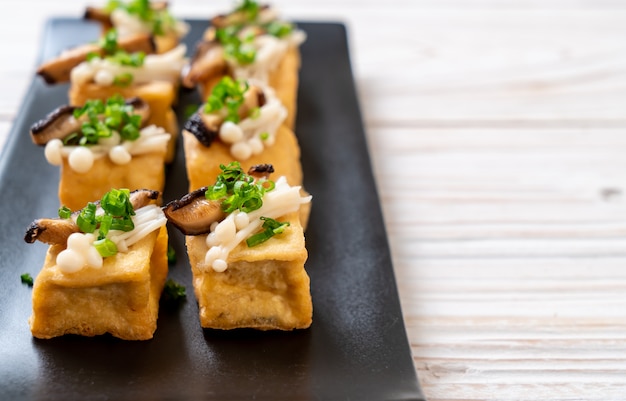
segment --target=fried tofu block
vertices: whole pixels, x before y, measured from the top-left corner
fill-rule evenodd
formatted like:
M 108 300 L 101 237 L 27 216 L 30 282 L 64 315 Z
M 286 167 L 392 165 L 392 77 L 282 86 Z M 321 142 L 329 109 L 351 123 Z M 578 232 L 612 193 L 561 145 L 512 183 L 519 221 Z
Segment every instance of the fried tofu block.
M 177 85 L 164 81 L 156 81 L 146 84 L 134 85 L 126 87 L 110 86 L 103 86 L 92 83 L 81 85 L 71 85 L 69 93 L 69 100 L 71 105 L 76 106 L 83 106 L 88 100 L 99 99 L 105 101 L 117 93 L 127 99 L 137 97 L 147 102 L 150 108 L 150 116 L 145 125 L 153 124 L 164 129 L 172 135 L 168 147 L 165 161 L 169 163 L 174 160 L 177 134 L 179 129 L 175 113 L 172 108 L 176 101 L 177 91 Z
M 206 147 L 199 142 L 194 135 L 183 129 L 183 141 L 185 154 L 187 174 L 189 179 L 189 188 L 190 192 L 203 186 L 212 185 L 217 177 L 221 173 L 220 164 L 227 165 L 234 160 L 230 150 L 230 146 L 218 140 L 213 141 L 210 146 Z M 302 170 L 300 162 L 300 149 L 295 134 L 285 126 L 281 126 L 276 133 L 275 141 L 273 145 L 265 147 L 259 155 L 253 155 L 248 159 L 240 162 L 245 172 L 250 166 L 272 162 L 275 176 L 285 176 L 290 185 L 302 185 Z
M 62 273 L 55 263 L 57 254 L 65 248 L 61 245 L 54 245 L 49 248 L 43 268 L 35 280 L 33 291 L 33 313 L 30 319 L 30 328 L 34 337 L 45 339 L 70 334 L 93 336 L 107 333 L 125 340 L 146 340 L 152 338 L 157 326 L 159 301 L 165 282 L 168 271 L 167 256 L 167 230 L 163 226 L 159 231 L 155 231 L 130 247 L 128 252 L 105 258 L 103 267 L 99 269 L 89 268 L 76 273 Z
M 269 80 L 268 85 L 274 89 L 276 95 L 281 101 L 288 111 L 287 117 L 284 123 L 286 126 L 293 130 L 297 111 L 297 94 L 299 82 L 300 54 L 298 47 L 290 47 L 285 55 L 281 60 L 276 69 L 269 74 Z M 222 79 L 224 75 L 215 75 L 204 81 L 199 83 L 200 94 L 205 101 L 215 85 Z
M 121 165 L 112 162 L 109 157 L 105 156 L 95 159 L 92 168 L 86 173 L 78 173 L 69 166 L 68 159 L 64 158 L 61 167 L 58 196 L 61 204 L 73 210 L 81 209 L 88 203 L 99 199 L 107 192 L 114 188 L 126 188 L 132 191 L 138 189 L 152 189 L 162 192 L 164 187 L 165 175 L 165 152 L 153 152 L 145 154 L 133 156 L 129 163 Z
M 220 141 L 215 141 L 208 147 L 203 146 L 190 131 L 183 130 L 182 133 L 186 164 L 187 175 L 189 180 L 189 192 L 214 183 L 217 176 L 221 173 L 220 164 L 228 165 L 233 159 L 229 146 Z M 240 163 L 246 172 L 251 166 L 271 162 L 274 168 L 274 176 L 285 176 L 290 185 L 302 185 L 302 169 L 300 161 L 300 148 L 295 134 L 284 125 L 277 130 L 275 143 L 271 146 L 265 148 L 261 154 L 252 156 Z M 311 204 L 307 203 L 301 206 L 300 213 L 300 221 L 303 227 L 307 227 Z
M 206 235 L 186 236 L 186 244 L 193 275 L 193 282 L 195 294 L 198 301 L 201 326 L 205 328 L 218 329 L 252 328 L 262 330 L 288 330 L 308 328 L 312 321 L 312 304 L 310 292 L 310 280 L 304 267 L 308 255 L 305 246 L 303 231 L 296 212 L 278 220 L 291 222 L 284 232 L 257 246 L 250 248 L 244 243 L 239 244 L 230 254 L 228 261 L 228 268 L 223 272 L 216 272 L 209 268 L 201 269 L 207 250 Z

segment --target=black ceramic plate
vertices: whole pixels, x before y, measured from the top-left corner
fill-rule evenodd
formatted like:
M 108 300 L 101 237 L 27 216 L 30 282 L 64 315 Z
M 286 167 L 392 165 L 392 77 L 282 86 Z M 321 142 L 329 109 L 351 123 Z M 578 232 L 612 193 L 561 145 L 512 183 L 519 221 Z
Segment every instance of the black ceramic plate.
M 127 342 L 104 336 L 89 338 L 67 336 L 50 340 L 32 339 L 27 321 L 31 313 L 31 288 L 20 283 L 21 273 L 38 274 L 47 247 L 41 243 L 29 245 L 22 240 L 27 225 L 37 217 L 55 217 L 58 205 L 56 197 L 58 170 L 45 162 L 42 149 L 31 144 L 28 131 L 31 124 L 59 105 L 67 102 L 67 85 L 47 86 L 38 78 L 34 79 L 0 159 L 0 394 L 2 400 L 230 400 L 417 400 L 422 399 L 406 336 L 388 246 L 353 81 L 344 25 L 332 23 L 300 23 L 309 36 L 302 48 L 302 64 L 296 132 L 301 144 L 305 187 L 314 195 L 311 221 L 306 236 L 309 258 L 306 267 L 310 276 L 314 308 L 313 327 L 296 332 L 208 331 L 199 326 L 189 267 L 184 251 L 183 237 L 172 229 L 170 240 L 178 255 L 178 263 L 170 268 L 170 276 L 187 286 L 188 301 L 176 309 L 161 309 L 156 335 L 151 341 Z M 46 27 L 40 60 L 46 60 L 65 48 L 97 38 L 97 27 L 76 19 L 52 19 Z M 178 149 L 177 158 L 167 175 L 166 200 L 182 196 L 187 188 L 182 147 Z M 192 21 L 192 31 L 187 40 L 190 49 L 206 27 L 204 22 Z M 187 105 L 199 102 L 196 93 L 181 93 L 179 118 Z

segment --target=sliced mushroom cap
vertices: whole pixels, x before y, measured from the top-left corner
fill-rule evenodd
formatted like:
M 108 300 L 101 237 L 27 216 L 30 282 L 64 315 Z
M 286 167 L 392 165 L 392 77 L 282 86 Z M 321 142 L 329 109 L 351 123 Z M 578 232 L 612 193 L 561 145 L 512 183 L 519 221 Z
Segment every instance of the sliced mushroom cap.
M 258 180 L 259 179 L 265 178 L 265 179 L 269 178 L 270 174 L 275 171 L 272 164 L 258 164 L 250 167 L 247 174 L 253 177 Z
M 247 90 L 244 95 L 244 101 L 239 109 L 238 113 L 240 118 L 243 119 L 248 117 L 253 109 L 264 106 L 266 102 L 265 95 L 263 91 L 260 87 L 252 85 Z
M 233 25 L 239 25 L 244 24 L 249 22 L 248 15 L 243 11 L 234 11 L 227 14 L 221 14 L 213 17 L 211 21 L 211 25 L 217 28 L 224 28 Z M 263 4 L 265 5 L 259 5 L 259 12 L 269 9 L 269 5 Z
M 37 240 L 47 244 L 66 244 L 69 236 L 73 233 L 81 232 L 72 218 L 67 219 L 55 218 L 36 219 L 27 229 L 24 239 L 27 243 L 33 243 Z M 130 201 L 133 206 L 134 211 L 149 204 L 158 199 L 160 195 L 159 191 L 144 189 L 132 191 L 130 194 Z M 72 213 L 73 218 L 80 213 L 80 210 Z M 99 205 L 99 200 L 94 204 Z
M 75 119 L 73 113 L 76 107 L 65 105 L 59 107 L 47 115 L 44 119 L 40 120 L 32 125 L 30 132 L 33 143 L 39 145 L 44 145 L 53 139 L 62 139 L 71 133 L 79 131 L 81 127 L 82 121 Z
M 33 243 L 37 240 L 47 244 L 62 244 L 67 242 L 67 238 L 73 233 L 80 232 L 79 228 L 73 220 L 69 219 L 44 219 L 46 218 L 36 220 L 28 227 L 24 239 L 27 243 Z
M 213 141 L 218 138 L 219 132 L 219 126 L 221 123 L 221 119 L 218 125 L 216 127 L 212 122 L 205 123 L 202 116 L 207 116 L 203 113 L 194 113 L 185 123 L 183 128 L 187 131 L 194 135 L 201 144 L 206 147 L 210 147 Z
M 193 88 L 197 83 L 206 81 L 214 76 L 223 75 L 227 69 L 227 64 L 224 57 L 223 47 L 215 40 L 207 41 L 202 40 L 197 44 L 193 58 L 183 74 L 182 81 L 182 85 L 188 88 Z
M 113 27 L 110 17 L 110 13 L 105 10 L 105 9 L 88 6 L 85 10 L 84 16 L 83 17 L 84 19 L 94 21 L 102 24 L 103 30 L 105 31 Z
M 169 202 L 163 209 L 164 213 L 168 220 L 172 224 L 186 235 L 199 235 L 208 233 L 213 222 L 224 220 L 225 214 L 221 208 L 221 202 L 206 199 L 205 194 L 207 187 L 203 187 L 184 196 L 180 199 Z
M 220 128 L 224 121 L 224 116 L 220 113 L 203 113 L 204 108 L 202 105 L 200 110 L 189 118 L 184 125 L 184 129 L 192 133 L 203 146 L 209 147 L 213 141 L 219 137 Z M 243 119 L 248 117 L 254 108 L 261 107 L 266 103 L 266 99 L 262 89 L 256 86 L 250 86 L 244 95 L 244 101 L 238 111 L 239 117 Z
M 32 125 L 30 133 L 33 143 L 40 145 L 44 145 L 53 139 L 63 139 L 72 133 L 80 131 L 83 123 L 87 118 L 86 116 L 76 119 L 73 114 L 76 107 L 67 105 L 58 108 L 51 112 L 43 119 Z M 141 115 L 142 126 L 148 119 L 150 115 L 150 109 L 148 103 L 137 97 L 126 100 L 126 104 L 133 106 L 133 114 Z
M 69 81 L 71 70 L 79 64 L 87 59 L 88 54 L 93 53 L 103 56 L 103 51 L 98 44 L 85 44 L 63 52 L 57 57 L 44 63 L 38 68 L 37 73 L 49 84 L 64 82 Z M 118 47 L 130 53 L 138 52 L 140 51 L 149 54 L 154 53 L 156 49 L 156 45 L 152 36 L 145 34 L 138 34 L 118 39 Z
M 140 208 L 148 205 L 158 200 L 160 196 L 160 192 L 155 190 L 143 189 L 131 191 L 129 198 L 134 210 L 136 210 Z

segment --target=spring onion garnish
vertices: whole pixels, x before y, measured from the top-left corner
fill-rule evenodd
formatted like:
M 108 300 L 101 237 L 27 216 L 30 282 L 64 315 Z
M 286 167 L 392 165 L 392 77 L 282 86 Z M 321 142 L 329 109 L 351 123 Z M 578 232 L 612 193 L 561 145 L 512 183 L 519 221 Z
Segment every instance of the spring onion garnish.
M 34 281 L 32 277 L 29 273 L 25 273 L 20 276 L 21 280 L 22 283 L 27 285 L 30 287 L 32 287 L 34 283 Z
M 242 28 L 238 26 L 227 26 L 229 27 L 221 28 L 216 30 L 216 38 L 223 46 L 226 57 L 235 61 L 241 65 L 247 65 L 253 63 L 256 57 L 256 51 L 253 45 L 254 35 L 249 35 L 244 38 L 240 38 L 239 34 Z
M 104 50 L 105 54 L 110 55 L 115 54 L 118 49 L 117 36 L 117 32 L 114 28 L 105 33 L 105 35 L 101 38 L 99 42 L 99 46 Z
M 259 118 L 261 114 L 260 107 L 256 106 L 258 107 L 255 107 L 250 110 L 249 117 L 251 119 L 257 119 Z
M 263 27 L 267 33 L 278 38 L 283 38 L 293 32 L 293 25 L 287 22 L 276 21 L 272 21 L 267 24 L 263 25 Z
M 249 26 L 255 26 L 260 27 L 261 31 L 278 38 L 283 38 L 292 33 L 294 29 L 293 24 L 287 22 L 277 21 L 271 21 L 267 23 L 259 24 L 257 21 L 261 7 L 255 0 L 245 0 L 233 11 L 236 13 L 242 13 L 248 23 L 244 24 L 239 23 L 222 28 L 216 30 L 216 38 L 222 45 L 224 49 L 226 57 L 236 61 L 239 65 L 247 65 L 253 63 L 256 57 L 256 50 L 253 43 L 257 34 L 251 34 L 249 30 L 244 29 Z M 244 31 L 249 33 L 244 37 L 241 36 Z
M 134 224 L 131 217 L 135 214 L 130 198 L 130 191 L 127 189 L 112 189 L 101 198 L 100 205 L 104 212 L 103 214 L 96 214 L 97 207 L 95 203 L 89 202 L 86 207 L 82 209 L 77 218 L 76 223 L 83 233 L 93 233 L 98 229 L 98 236 L 94 244 L 101 256 L 105 257 L 114 255 L 118 252 L 117 247 L 114 242 L 106 238 L 110 230 L 118 230 L 127 232 L 134 230 Z
M 244 101 L 244 95 L 249 87 L 246 81 L 240 80 L 236 81 L 229 77 L 227 75 L 218 82 L 207 99 L 204 109 L 204 113 L 214 113 L 226 108 L 227 115 L 225 120 L 237 123 L 241 120 L 238 112 Z
M 258 16 L 260 8 L 258 3 L 253 0 L 244 0 L 239 6 L 235 8 L 235 12 L 240 12 L 245 14 L 246 18 L 249 22 L 255 21 Z
M 120 74 L 114 77 L 113 84 L 114 86 L 123 87 L 127 87 L 131 85 L 133 81 L 134 78 L 132 74 L 128 73 L 123 73 L 125 74 Z
M 167 9 L 161 9 L 157 10 L 151 7 L 149 0 L 133 0 L 127 3 L 119 0 L 109 0 L 104 10 L 110 13 L 116 9 L 123 9 L 129 14 L 136 16 L 142 21 L 148 23 L 151 27 L 151 32 L 156 35 L 163 35 L 168 31 L 172 30 L 176 23 L 175 19 Z
M 168 263 L 169 264 L 171 265 L 176 263 L 177 260 L 176 253 L 175 249 L 170 245 L 168 245 L 167 253 L 167 257 Z
M 198 105 L 190 104 L 192 105 L 187 105 L 184 110 L 183 114 L 186 120 L 187 119 L 188 119 L 199 110 L 199 106 Z
M 145 53 L 141 52 L 129 53 L 122 51 L 118 51 L 113 55 L 108 58 L 108 60 L 120 65 L 124 66 L 139 67 L 144 64 L 145 57 Z
M 265 230 L 249 237 L 246 241 L 248 247 L 252 247 L 260 244 L 266 241 L 274 236 L 283 232 L 286 227 L 290 225 L 289 221 L 281 223 L 271 218 L 263 216 L 259 218 L 264 221 L 262 228 Z
M 248 213 L 258 209 L 263 205 L 262 198 L 265 193 L 274 189 L 274 182 L 270 180 L 262 179 L 255 182 L 254 177 L 244 173 L 239 162 L 230 162 L 229 166 L 220 165 L 222 172 L 217 178 L 215 185 L 208 187 L 205 193 L 206 198 L 210 200 L 220 200 L 222 210 L 226 213 L 230 213 L 236 210 Z
M 58 211 L 58 214 L 59 218 L 63 219 L 67 219 L 70 218 L 72 212 L 69 208 L 65 206 L 61 206 Z
M 65 145 L 92 145 L 97 144 L 100 138 L 107 138 L 112 136 L 113 132 L 117 132 L 123 140 L 135 140 L 139 138 L 139 130 L 141 122 L 141 116 L 133 114 L 134 109 L 132 105 L 128 105 L 120 95 L 114 95 L 104 103 L 100 100 L 90 100 L 82 107 L 74 110 L 74 118 L 78 119 L 85 114 L 88 118 L 88 121 L 84 122 L 81 127 L 81 131 L 68 135 L 63 141 Z
M 186 288 L 182 285 L 176 282 L 171 278 L 166 281 L 161 297 L 161 301 L 169 303 L 178 303 L 186 299 Z
M 102 257 L 106 257 L 115 255 L 119 251 L 115 243 L 109 239 L 104 238 L 94 241 L 93 245 L 98 251 Z
M 124 66 L 136 67 L 140 67 L 143 65 L 145 57 L 145 53 L 140 51 L 133 53 L 129 53 L 119 47 L 117 39 L 118 39 L 117 31 L 114 29 L 110 29 L 98 43 L 100 47 L 104 52 L 104 59 L 113 63 Z M 99 54 L 93 53 L 88 53 L 86 59 L 88 62 L 102 57 Z

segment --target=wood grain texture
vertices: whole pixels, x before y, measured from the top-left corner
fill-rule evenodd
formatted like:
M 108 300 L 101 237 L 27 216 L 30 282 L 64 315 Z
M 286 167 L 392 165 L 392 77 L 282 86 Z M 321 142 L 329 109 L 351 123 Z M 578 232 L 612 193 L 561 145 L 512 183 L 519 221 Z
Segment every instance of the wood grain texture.
M 286 1 L 273 1 L 290 19 L 343 21 L 348 25 L 352 57 L 375 174 L 381 198 L 407 328 L 420 381 L 428 400 L 626 400 L 626 108 L 626 4 L 619 0 L 494 0 Z M 34 70 L 44 20 L 51 15 L 79 16 L 87 1 L 9 0 L 0 16 L 0 29 L 2 53 L 12 61 L 0 63 L 0 145 L 5 139 Z M 173 10 L 179 15 L 197 18 L 230 8 L 231 1 L 173 0 Z

